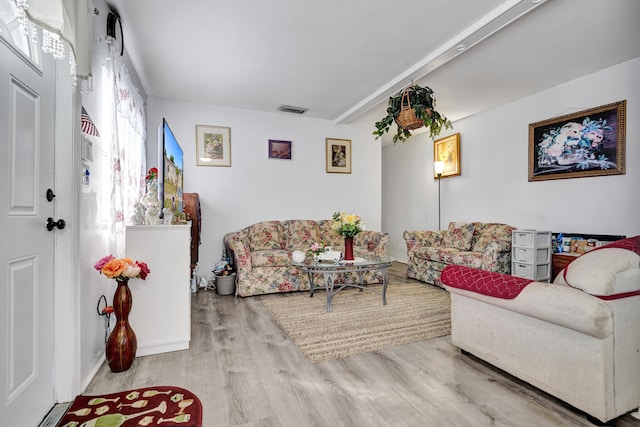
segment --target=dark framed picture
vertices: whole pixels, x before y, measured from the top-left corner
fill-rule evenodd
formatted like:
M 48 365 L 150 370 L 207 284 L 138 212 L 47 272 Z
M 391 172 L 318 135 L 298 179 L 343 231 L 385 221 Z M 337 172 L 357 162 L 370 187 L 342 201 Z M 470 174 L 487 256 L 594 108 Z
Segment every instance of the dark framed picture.
M 544 180 L 625 174 L 625 128 L 626 100 L 530 124 L 529 129 L 529 181 L 537 181 Z
M 434 171 L 434 179 L 461 175 L 460 152 L 460 133 L 455 134 L 434 141 L 434 161 L 441 161 L 444 165 L 444 170 L 439 178 Z
M 326 138 L 326 173 L 340 173 L 351 174 L 351 140 L 343 139 Z
M 292 141 L 276 140 L 268 140 L 268 157 L 275 159 L 292 159 Z

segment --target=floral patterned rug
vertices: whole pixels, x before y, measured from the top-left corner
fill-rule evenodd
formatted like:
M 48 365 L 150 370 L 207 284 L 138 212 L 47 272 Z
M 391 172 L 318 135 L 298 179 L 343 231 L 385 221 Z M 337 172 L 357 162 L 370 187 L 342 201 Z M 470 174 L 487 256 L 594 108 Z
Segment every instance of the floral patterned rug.
M 202 427 L 202 408 L 200 400 L 190 391 L 177 387 L 158 386 L 125 391 L 117 393 L 99 396 L 78 396 L 74 401 L 57 426 L 62 427 L 89 427 L 168 426 Z

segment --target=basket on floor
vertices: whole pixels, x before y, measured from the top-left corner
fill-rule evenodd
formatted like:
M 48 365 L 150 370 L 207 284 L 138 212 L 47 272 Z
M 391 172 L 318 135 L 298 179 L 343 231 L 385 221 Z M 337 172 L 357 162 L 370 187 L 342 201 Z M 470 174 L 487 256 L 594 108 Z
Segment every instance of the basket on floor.
M 422 120 L 416 116 L 415 111 L 412 107 L 410 101 L 409 95 L 409 91 L 414 89 L 407 88 L 402 92 L 401 104 L 401 108 L 399 114 L 395 120 L 398 125 L 407 130 L 412 130 L 417 129 L 425 125 Z

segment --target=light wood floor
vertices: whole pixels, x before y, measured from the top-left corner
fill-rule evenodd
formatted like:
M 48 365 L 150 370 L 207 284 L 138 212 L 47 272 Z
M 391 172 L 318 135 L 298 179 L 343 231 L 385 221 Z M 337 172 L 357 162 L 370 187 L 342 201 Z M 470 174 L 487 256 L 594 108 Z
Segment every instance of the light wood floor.
M 204 426 L 470 426 L 509 426 L 514 427 L 591 426 L 582 413 L 471 356 L 463 355 L 451 343 L 450 336 L 385 349 L 340 360 L 311 364 L 273 320 L 269 312 L 260 302 L 261 297 L 237 298 L 217 295 L 214 291 L 200 290 L 192 300 L 192 342 L 189 350 L 137 358 L 129 371 L 115 374 L 104 364 L 84 393 L 89 395 L 102 394 L 155 385 L 171 385 L 188 389 L 198 395 L 203 404 Z M 391 283 L 406 283 L 404 264 L 395 263 L 390 270 Z M 618 427 L 640 426 L 640 421 L 626 414 L 609 424 Z

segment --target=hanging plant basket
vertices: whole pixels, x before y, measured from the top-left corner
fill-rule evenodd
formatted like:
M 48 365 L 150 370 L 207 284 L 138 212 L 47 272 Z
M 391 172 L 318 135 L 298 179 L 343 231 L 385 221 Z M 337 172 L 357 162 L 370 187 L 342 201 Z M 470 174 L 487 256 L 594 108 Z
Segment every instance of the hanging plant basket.
M 401 109 L 398 115 L 395 119 L 396 124 L 405 129 L 410 130 L 414 130 L 424 126 L 423 120 L 416 116 L 415 110 L 412 108 L 409 95 L 411 89 L 407 88 L 402 92 L 401 103 Z
M 375 124 L 377 130 L 373 132 L 377 139 L 389 131 L 391 125 L 395 122 L 397 126 L 397 131 L 393 138 L 394 144 L 399 140 L 403 142 L 411 136 L 411 131 L 423 127 L 427 127 L 432 138 L 440 134 L 443 128 L 447 129 L 452 127 L 451 122 L 444 116 L 439 113 L 435 110 L 435 99 L 433 96 L 433 91 L 428 87 L 421 87 L 417 85 L 411 85 L 393 96 L 389 98 L 389 104 L 387 110 L 387 116 Z

